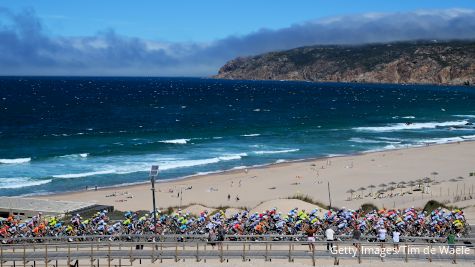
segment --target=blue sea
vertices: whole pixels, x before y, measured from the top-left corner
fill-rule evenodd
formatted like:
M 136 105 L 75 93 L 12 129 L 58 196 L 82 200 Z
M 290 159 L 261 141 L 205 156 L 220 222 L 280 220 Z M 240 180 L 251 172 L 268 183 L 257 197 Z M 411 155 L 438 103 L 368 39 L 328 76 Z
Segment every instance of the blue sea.
M 148 171 L 153 163 L 160 166 L 160 179 L 166 180 L 206 173 L 302 159 L 471 140 L 475 140 L 475 88 L 420 85 L 390 85 L 269 81 L 238 81 L 192 78 L 144 78 L 2 77 L 0 81 L 0 195 L 29 195 L 82 190 L 96 186 L 107 187 L 148 181 Z

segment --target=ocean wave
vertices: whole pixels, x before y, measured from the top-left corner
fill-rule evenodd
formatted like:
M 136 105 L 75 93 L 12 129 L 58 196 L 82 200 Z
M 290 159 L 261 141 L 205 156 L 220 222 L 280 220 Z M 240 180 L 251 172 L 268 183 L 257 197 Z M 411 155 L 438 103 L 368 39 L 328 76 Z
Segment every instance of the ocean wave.
M 63 158 L 87 158 L 89 155 L 89 153 L 80 153 L 76 154 L 71 154 L 60 156 L 58 157 Z
M 116 171 L 114 170 L 101 170 L 103 171 L 98 171 L 79 173 L 69 174 L 53 175 L 52 177 L 56 178 L 65 179 L 80 178 L 85 177 L 98 175 L 111 174 L 116 173 Z
M 378 140 L 369 139 L 357 137 L 353 137 L 348 140 L 349 141 L 354 143 L 371 144 L 376 144 L 385 143 L 388 141 Z
M 442 144 L 460 142 L 474 140 L 475 140 L 475 135 L 470 135 L 468 136 L 462 136 L 450 137 L 438 138 L 419 140 L 418 143 L 429 144 Z
M 448 137 L 446 138 L 437 138 L 431 139 L 419 140 L 418 143 L 429 144 L 444 144 L 448 143 L 461 142 L 466 140 L 460 137 Z
M 234 154 L 226 155 L 218 157 L 218 159 L 225 161 L 230 160 L 238 160 L 242 158 L 243 157 L 249 156 L 246 154 L 248 153 L 240 153 L 238 154 Z
M 37 186 L 45 184 L 52 182 L 52 179 L 44 180 L 35 180 L 28 177 L 15 177 L 11 178 L 0 178 L 0 189 L 14 189 L 26 187 Z
M 397 144 L 402 142 L 400 141 L 382 140 L 367 139 L 365 138 L 354 137 L 349 139 L 350 142 L 359 143 L 366 143 L 371 144 L 384 143 Z
M 400 149 L 405 148 L 420 147 L 425 145 L 423 144 L 392 144 L 382 147 L 378 147 L 376 148 L 363 151 L 363 153 L 382 152 L 382 151 Z
M 385 126 L 369 127 L 359 127 L 353 128 L 354 130 L 361 131 L 384 132 L 396 131 L 407 130 L 432 129 L 440 127 L 462 126 L 468 123 L 467 119 L 462 121 L 457 121 L 437 122 L 433 122 L 413 123 L 409 124 L 403 123 L 389 124 Z
M 414 119 L 417 117 L 413 116 L 400 116 L 402 117 L 398 116 L 394 116 L 391 118 L 396 119 L 402 118 L 407 119 Z
M 267 150 L 261 151 L 253 151 L 253 153 L 259 155 L 268 154 L 272 154 L 287 153 L 296 152 L 300 150 L 301 149 L 288 149 L 284 150 L 273 150 L 265 151 Z
M 0 159 L 0 164 L 18 164 L 27 163 L 31 161 L 31 158 L 17 158 L 15 159 Z
M 169 140 L 164 140 L 158 142 L 164 143 L 171 144 L 186 144 L 192 139 L 173 139 Z
M 262 135 L 257 133 L 256 133 L 254 134 L 246 134 L 240 135 L 243 137 L 256 137 Z
M 73 173 L 54 175 L 51 177 L 61 179 L 69 179 L 80 178 L 99 175 L 116 174 L 125 174 L 148 171 L 152 164 L 158 164 L 161 171 L 180 168 L 185 168 L 203 165 L 212 164 L 218 163 L 222 161 L 238 160 L 247 155 L 246 153 L 242 153 L 238 154 L 233 154 L 225 155 L 217 157 L 205 159 L 187 160 L 177 160 L 161 161 L 154 163 L 146 162 L 127 165 L 128 164 L 123 164 L 119 166 L 108 166 L 102 170 L 83 172 L 77 173 Z
M 466 114 L 468 115 L 451 115 L 454 117 L 469 118 L 475 118 L 475 115 L 470 115 Z
M 163 162 L 160 164 L 160 170 L 166 170 L 178 168 L 184 168 L 198 166 L 203 165 L 214 164 L 223 161 L 237 160 L 242 158 L 243 156 L 247 156 L 247 154 L 242 153 L 244 154 L 229 155 L 225 155 L 218 157 L 210 158 L 206 159 L 188 160 L 179 160 L 175 161 Z

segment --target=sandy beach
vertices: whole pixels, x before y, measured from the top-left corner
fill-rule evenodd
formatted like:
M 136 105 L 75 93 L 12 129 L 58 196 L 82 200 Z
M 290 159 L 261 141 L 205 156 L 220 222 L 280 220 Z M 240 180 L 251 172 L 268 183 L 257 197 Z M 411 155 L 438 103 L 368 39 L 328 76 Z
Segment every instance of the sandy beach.
M 191 205 L 191 212 L 197 212 L 204 207 L 214 207 L 227 206 L 235 208 L 260 209 L 264 210 L 275 206 L 283 211 L 293 208 L 301 202 L 282 200 L 297 195 L 308 195 L 316 201 L 329 205 L 328 183 L 333 207 L 357 208 L 366 203 L 372 203 L 379 207 L 391 208 L 422 207 L 427 201 L 432 199 L 462 207 L 469 207 L 475 204 L 471 198 L 474 194 L 475 177 L 468 174 L 475 171 L 475 142 L 457 143 L 387 151 L 278 164 L 265 167 L 252 168 L 161 182 L 157 186 L 157 204 L 160 209 L 170 207 Z M 150 184 L 137 185 L 76 192 L 43 196 L 41 198 L 76 201 L 91 201 L 103 204 L 114 205 L 116 210 L 148 210 L 152 208 Z M 412 191 L 418 186 L 409 186 L 409 182 L 425 178 L 430 177 L 434 182 L 420 184 L 424 191 Z M 375 197 L 376 191 L 405 181 L 407 187 L 388 190 L 379 197 Z M 351 189 L 356 190 L 354 194 L 346 193 Z M 383 182 L 386 186 L 380 186 Z

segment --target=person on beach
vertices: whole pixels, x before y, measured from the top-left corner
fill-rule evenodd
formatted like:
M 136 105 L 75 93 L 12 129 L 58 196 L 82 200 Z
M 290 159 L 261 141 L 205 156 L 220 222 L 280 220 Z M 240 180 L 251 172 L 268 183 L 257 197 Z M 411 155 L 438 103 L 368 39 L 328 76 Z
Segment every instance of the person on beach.
M 335 231 L 330 227 L 328 227 L 325 231 L 325 236 L 327 243 L 327 251 L 333 250 L 333 244 Z
M 399 249 L 400 235 L 401 234 L 397 228 L 396 227 L 392 233 L 392 235 L 394 246 L 395 249 Z
M 315 238 L 314 236 L 317 230 L 317 229 L 311 225 L 307 228 L 306 232 L 307 238 L 308 243 L 309 241 L 309 248 L 311 252 L 314 251 L 315 247 L 314 242 L 315 242 Z
M 220 249 L 223 245 L 222 241 L 223 242 L 225 241 L 226 229 L 225 230 L 224 226 L 222 226 L 218 228 L 217 237 L 217 241 L 219 242 L 218 245 Z
M 216 245 L 215 241 L 217 240 L 217 236 L 215 230 L 213 229 L 211 229 L 208 234 L 208 240 L 209 244 L 212 246 L 213 250 L 215 245 Z
M 357 248 L 359 248 L 361 240 L 361 236 L 362 234 L 358 227 L 355 225 L 354 224 L 353 229 L 354 229 L 352 233 L 352 238 L 354 242 L 353 245 L 354 246 Z
M 384 226 L 381 226 L 378 231 L 378 241 L 381 242 L 386 242 L 386 237 L 387 231 Z
M 450 231 L 449 235 L 447 237 L 447 243 L 450 248 L 454 248 L 455 246 L 455 241 L 456 237 L 453 231 Z

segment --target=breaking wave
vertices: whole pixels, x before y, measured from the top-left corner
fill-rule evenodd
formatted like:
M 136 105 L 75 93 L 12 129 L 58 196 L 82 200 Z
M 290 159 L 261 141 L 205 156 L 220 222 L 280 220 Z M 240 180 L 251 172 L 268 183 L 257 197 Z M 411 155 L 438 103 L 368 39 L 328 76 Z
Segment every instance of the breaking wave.
M 0 164 L 18 164 L 27 163 L 31 161 L 31 158 L 17 158 L 15 159 L 0 159 Z
M 434 129 L 439 127 L 443 127 L 462 126 L 468 123 L 467 119 L 462 121 L 458 121 L 436 122 L 413 123 L 406 124 L 408 123 L 401 123 L 389 124 L 385 126 L 369 127 L 359 127 L 353 128 L 354 130 L 361 131 L 384 132 L 396 131 L 409 130 L 430 129 Z
M 52 179 L 44 180 L 35 180 L 28 177 L 15 177 L 11 178 L 0 178 L 0 189 L 13 189 L 26 187 L 37 186 L 45 184 L 52 182 Z

